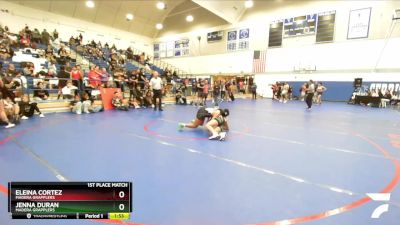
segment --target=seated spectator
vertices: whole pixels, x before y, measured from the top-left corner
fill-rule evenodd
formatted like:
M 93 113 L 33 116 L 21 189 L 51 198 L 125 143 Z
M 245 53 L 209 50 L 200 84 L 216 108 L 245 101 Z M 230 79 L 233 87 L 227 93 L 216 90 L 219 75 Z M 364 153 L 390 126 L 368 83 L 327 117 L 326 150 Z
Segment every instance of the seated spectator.
M 12 52 L 12 55 L 9 51 L 10 48 L 8 47 L 4 44 L 0 44 L 0 59 L 6 60 L 11 58 L 13 54 Z
M 37 88 L 38 89 L 34 90 L 34 94 L 33 96 L 35 100 L 47 100 L 49 97 L 49 92 L 46 90 L 45 89 L 44 83 L 42 82 L 38 82 L 37 87 Z
M 14 88 L 15 89 L 15 93 L 16 97 L 20 97 L 22 95 L 23 91 L 23 89 L 27 89 L 28 88 L 27 84 L 27 80 L 25 76 L 24 77 L 20 71 L 18 71 L 16 76 L 13 80 L 14 83 L 16 84 Z
M 155 106 L 152 103 L 153 93 L 149 85 L 149 82 L 146 82 L 143 94 L 144 95 L 143 102 L 144 104 L 143 105 L 148 108 Z
M 127 100 L 123 98 L 123 96 L 121 92 L 116 92 L 115 91 L 114 96 L 112 99 L 112 104 L 116 109 L 120 110 L 129 111 L 129 104 Z
M 23 72 L 22 72 L 24 76 L 32 76 L 33 72 L 30 67 L 30 64 L 28 63 L 26 63 L 23 69 Z
M 141 108 L 139 103 L 138 102 L 136 98 L 134 98 L 129 101 L 129 106 L 133 108 L 137 109 Z
M 187 105 L 187 101 L 185 96 L 184 96 L 180 90 L 178 90 L 175 97 L 176 103 L 178 105 Z
M 11 122 L 13 124 L 18 124 L 20 121 L 19 111 L 19 106 L 15 103 L 9 98 L 2 98 L 0 101 L 2 101 L 1 105 L 2 105 L 3 108 L 9 122 L 7 123 Z M 6 122 L 8 121 L 4 120 L 2 121 Z
M 90 98 L 89 94 L 85 92 L 83 95 L 82 99 L 83 107 L 84 107 L 83 110 L 85 113 L 86 108 L 85 108 L 88 104 L 89 103 L 88 109 L 90 113 L 94 113 L 99 112 L 103 110 L 103 107 L 101 106 L 97 106 L 94 104 L 94 100 Z
M 22 100 L 19 104 L 20 112 L 21 119 L 25 120 L 28 119 L 33 116 L 35 112 L 39 113 L 39 115 L 41 118 L 45 117 L 44 115 L 39 109 L 37 105 L 37 103 L 31 103 L 30 104 L 28 95 L 24 95 L 22 98 Z
M 12 77 L 14 77 L 17 73 L 16 68 L 15 70 L 15 65 L 13 64 L 9 64 L 9 66 L 7 70 L 6 72 L 5 70 L 5 76 Z
M 64 87 L 63 87 L 61 91 L 63 96 L 63 99 L 72 99 L 73 97 L 73 96 L 77 95 L 77 91 L 78 89 L 77 87 L 73 85 L 71 80 L 69 80 L 68 82 L 67 80 L 67 85 Z
M 82 102 L 80 97 L 81 96 L 77 95 L 74 97 L 74 101 L 71 101 L 71 111 L 74 113 L 79 114 L 77 115 L 82 114 L 82 110 L 85 113 L 89 114 L 89 108 L 91 104 L 90 101 L 86 101 L 86 100 Z
M 0 122 L 2 122 L 8 124 L 4 127 L 7 128 L 11 128 L 15 126 L 15 124 L 11 122 L 8 118 L 8 116 L 7 116 L 5 107 L 6 107 L 4 103 L 5 99 L 4 101 L 0 92 Z

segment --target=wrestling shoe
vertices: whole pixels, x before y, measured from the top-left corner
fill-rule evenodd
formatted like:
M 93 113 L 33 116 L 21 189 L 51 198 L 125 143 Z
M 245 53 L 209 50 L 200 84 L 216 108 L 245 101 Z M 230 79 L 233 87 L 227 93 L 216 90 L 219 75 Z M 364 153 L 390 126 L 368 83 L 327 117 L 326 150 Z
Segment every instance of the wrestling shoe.
M 6 126 L 5 127 L 6 129 L 10 128 L 15 127 L 15 124 L 10 123 Z
M 225 141 L 227 134 L 226 132 L 222 132 L 218 135 L 220 135 L 219 141 Z
M 28 117 L 24 116 L 21 117 L 22 120 L 25 120 L 30 119 Z
M 216 134 L 217 135 L 213 135 L 209 137 L 209 140 L 216 140 L 220 138 L 220 135 Z

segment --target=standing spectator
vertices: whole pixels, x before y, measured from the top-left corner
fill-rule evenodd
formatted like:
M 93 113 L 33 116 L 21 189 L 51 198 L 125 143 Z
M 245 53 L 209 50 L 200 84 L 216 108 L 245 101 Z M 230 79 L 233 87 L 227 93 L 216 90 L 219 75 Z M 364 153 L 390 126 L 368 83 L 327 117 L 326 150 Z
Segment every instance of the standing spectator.
M 213 87 L 212 86 L 213 100 L 214 106 L 216 106 L 216 108 L 219 104 L 219 100 L 221 89 L 221 85 L 217 82 L 219 81 L 215 81 Z
M 287 103 L 289 96 L 289 91 L 290 87 L 288 83 L 286 82 L 284 82 L 281 88 L 281 97 L 280 102 Z
M 255 99 L 253 100 L 257 99 L 257 86 L 255 82 L 254 81 L 251 87 L 252 95 L 252 99 Z
M 59 99 L 61 95 L 62 91 L 62 90 L 67 84 L 68 79 L 70 78 L 70 74 L 69 73 L 65 71 L 65 66 L 61 66 L 60 69 L 59 73 L 57 74 L 58 80 L 59 78 L 58 85 L 58 90 L 59 88 L 58 94 L 58 98 L 56 99 Z
M 22 100 L 19 104 L 20 112 L 21 119 L 25 120 L 33 116 L 35 112 L 35 111 L 39 113 L 39 115 L 41 118 L 45 117 L 41 111 L 39 109 L 37 105 L 37 103 L 31 103 L 30 104 L 28 95 L 24 95 L 22 98 Z
M 307 83 L 305 83 L 301 86 L 300 91 L 300 100 L 303 101 L 305 100 L 305 98 L 307 87 Z
M 42 38 L 42 43 L 46 45 L 49 45 L 50 41 L 50 35 L 46 30 L 45 28 L 42 32 L 41 36 Z
M 308 108 L 306 109 L 311 110 L 313 98 L 314 96 L 315 88 L 314 81 L 312 80 L 310 80 L 307 85 L 306 94 L 307 94 L 306 97 L 306 103 Z
M 70 73 L 70 77 L 72 80 L 73 85 L 77 87 L 80 87 L 81 82 L 82 82 L 83 77 L 81 71 L 77 69 L 79 68 L 77 66 L 73 66 L 75 67 L 72 67 L 72 69 Z
M 323 92 L 325 92 L 327 90 L 325 86 L 323 86 L 322 82 L 319 82 L 319 83 L 316 89 L 317 95 L 316 104 L 320 104 L 319 105 L 322 103 L 322 96 Z
M 206 106 L 206 102 L 208 97 L 209 87 L 208 80 L 206 79 L 205 78 L 202 92 L 203 94 L 202 93 L 203 102 L 202 100 L 204 106 L 205 104 Z
M 158 103 L 159 111 L 163 111 L 162 106 L 162 96 L 163 82 L 161 78 L 160 79 L 159 74 L 156 70 L 155 72 L 154 70 L 152 79 L 150 81 L 150 85 L 153 91 L 153 97 L 154 111 L 158 110 L 157 109 L 157 99 L 159 99 L 159 105 Z
M 56 29 L 53 31 L 53 37 L 55 39 L 53 40 L 58 39 L 59 35 L 59 34 Z
M 91 87 L 96 89 L 101 83 L 100 74 L 98 70 L 98 66 L 96 66 L 96 68 L 93 66 L 92 65 L 88 74 L 89 82 L 89 83 Z

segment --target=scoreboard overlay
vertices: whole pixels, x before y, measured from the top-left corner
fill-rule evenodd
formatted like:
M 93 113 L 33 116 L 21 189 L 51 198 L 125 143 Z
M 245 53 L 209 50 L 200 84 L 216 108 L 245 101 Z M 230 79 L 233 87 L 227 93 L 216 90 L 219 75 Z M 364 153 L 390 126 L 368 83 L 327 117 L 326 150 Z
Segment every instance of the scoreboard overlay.
M 132 182 L 8 182 L 8 211 L 13 219 L 129 219 L 132 211 Z

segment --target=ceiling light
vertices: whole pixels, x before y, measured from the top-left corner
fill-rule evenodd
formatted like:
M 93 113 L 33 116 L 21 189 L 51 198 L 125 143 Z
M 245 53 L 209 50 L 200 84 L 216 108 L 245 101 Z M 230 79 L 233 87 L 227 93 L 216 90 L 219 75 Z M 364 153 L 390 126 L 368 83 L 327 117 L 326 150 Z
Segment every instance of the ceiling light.
M 95 3 L 91 0 L 87 1 L 86 2 L 86 6 L 89 8 L 94 8 L 95 7 Z
M 133 14 L 129 13 L 127 14 L 126 15 L 126 19 L 129 21 L 133 20 L 134 17 Z
M 156 24 L 156 29 L 160 30 L 163 29 L 163 25 L 161 23 L 157 23 L 159 24 Z
M 250 8 L 253 7 L 254 3 L 252 0 L 246 0 L 245 2 L 245 6 L 246 8 Z
M 166 4 L 163 2 L 158 2 L 156 5 L 157 8 L 161 10 L 166 9 Z
M 194 19 L 192 15 L 188 15 L 186 18 L 187 23 L 188 22 L 192 22 Z

